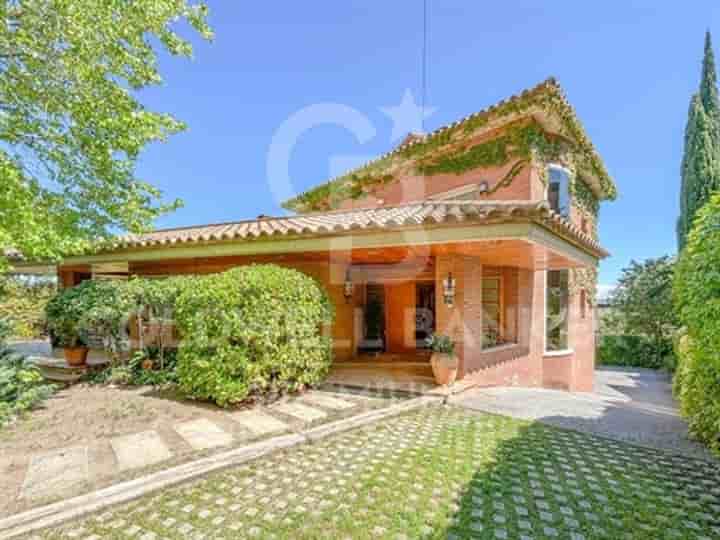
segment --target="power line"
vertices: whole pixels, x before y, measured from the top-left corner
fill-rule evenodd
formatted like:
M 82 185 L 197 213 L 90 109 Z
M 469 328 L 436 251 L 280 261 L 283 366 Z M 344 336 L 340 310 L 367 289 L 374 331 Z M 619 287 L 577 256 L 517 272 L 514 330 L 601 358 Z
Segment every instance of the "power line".
M 421 124 L 423 133 L 425 133 L 425 115 L 427 95 L 427 53 L 428 31 L 428 25 L 427 8 L 428 0 L 423 0 L 423 42 L 422 47 L 421 70 L 422 75 L 421 88 L 422 92 L 421 99 Z

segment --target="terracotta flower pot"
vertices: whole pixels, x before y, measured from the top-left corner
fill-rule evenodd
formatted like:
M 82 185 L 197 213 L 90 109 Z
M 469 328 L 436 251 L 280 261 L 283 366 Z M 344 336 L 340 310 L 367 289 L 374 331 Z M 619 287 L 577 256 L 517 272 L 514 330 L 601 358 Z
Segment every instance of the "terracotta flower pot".
M 458 365 L 457 357 L 441 353 L 433 353 L 431 357 L 431 366 L 435 380 L 438 385 L 451 385 L 457 377 Z
M 86 365 L 88 351 L 88 347 L 67 347 L 63 349 L 64 358 L 67 364 L 71 366 L 82 366 Z

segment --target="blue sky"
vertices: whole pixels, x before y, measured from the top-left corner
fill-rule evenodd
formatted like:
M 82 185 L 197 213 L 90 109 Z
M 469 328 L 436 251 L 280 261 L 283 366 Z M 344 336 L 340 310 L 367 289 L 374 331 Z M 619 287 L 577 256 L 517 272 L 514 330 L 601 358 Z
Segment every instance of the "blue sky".
M 279 127 L 296 112 L 311 105 L 333 103 L 353 108 L 369 121 L 373 131 L 362 143 L 343 126 L 327 124 L 306 131 L 295 145 L 288 168 L 296 192 L 325 180 L 337 165 L 333 160 L 356 161 L 391 149 L 393 122 L 381 109 L 398 105 L 408 88 L 419 100 L 422 5 L 420 0 L 319 2 L 239 2 L 210 0 L 211 22 L 217 36 L 211 44 L 192 38 L 196 46 L 194 61 L 161 56 L 164 85 L 141 92 L 140 97 L 150 108 L 171 113 L 186 122 L 190 129 L 148 149 L 141 158 L 139 175 L 162 189 L 169 198 L 180 197 L 186 207 L 158 221 L 158 227 L 234 220 L 282 212 L 267 179 L 267 151 Z M 429 0 L 428 105 L 436 109 L 426 122 L 429 130 L 453 121 L 554 75 L 559 80 L 619 187 L 619 200 L 602 205 L 600 236 L 613 256 L 601 264 L 600 283 L 611 284 L 628 261 L 674 252 L 680 165 L 687 106 L 698 85 L 704 32 L 709 27 L 720 46 L 720 2 L 707 0 L 689 3 L 626 0 L 597 3 L 561 1 L 474 2 L 455 0 Z

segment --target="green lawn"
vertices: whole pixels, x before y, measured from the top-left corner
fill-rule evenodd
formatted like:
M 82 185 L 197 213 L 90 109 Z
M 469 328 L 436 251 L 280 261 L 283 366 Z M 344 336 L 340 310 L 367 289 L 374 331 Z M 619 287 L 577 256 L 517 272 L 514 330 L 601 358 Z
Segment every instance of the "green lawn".
M 720 468 L 709 464 L 583 434 L 512 419 L 436 406 L 391 419 L 370 428 L 351 432 L 274 455 L 132 503 L 42 534 L 41 538 L 136 538 L 144 540 L 186 538 L 391 538 L 527 538 L 602 539 L 720 538 Z

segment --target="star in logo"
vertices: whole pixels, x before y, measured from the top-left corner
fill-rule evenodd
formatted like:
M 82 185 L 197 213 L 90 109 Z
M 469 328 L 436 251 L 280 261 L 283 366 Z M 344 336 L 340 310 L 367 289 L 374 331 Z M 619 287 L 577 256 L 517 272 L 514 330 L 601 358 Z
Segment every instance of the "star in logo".
M 392 119 L 393 125 L 391 137 L 391 141 L 393 142 L 410 133 L 421 133 L 423 117 L 427 118 L 435 112 L 436 108 L 425 107 L 424 114 L 422 108 L 416 104 L 411 91 L 407 88 L 401 102 L 398 106 L 388 107 L 381 107 L 380 110 Z

